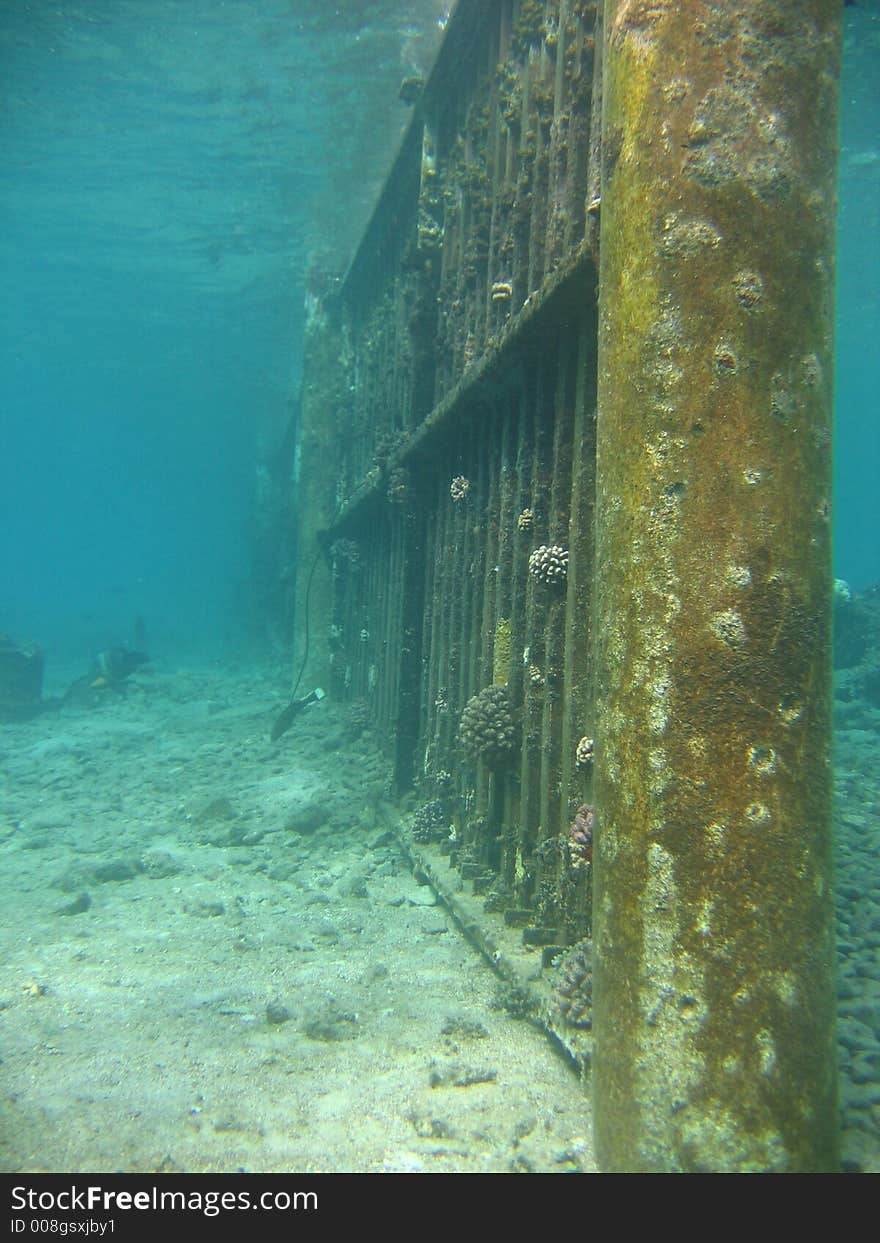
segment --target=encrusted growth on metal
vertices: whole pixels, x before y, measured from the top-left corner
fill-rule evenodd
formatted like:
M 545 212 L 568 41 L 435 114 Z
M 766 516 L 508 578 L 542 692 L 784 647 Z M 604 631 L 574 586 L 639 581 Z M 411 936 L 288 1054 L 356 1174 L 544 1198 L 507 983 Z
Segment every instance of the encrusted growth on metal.
M 600 330 L 597 575 L 599 608 L 595 996 L 597 1139 L 606 1169 L 829 1169 L 836 1161 L 830 841 L 830 528 L 833 253 L 840 4 L 827 0 L 781 3 L 747 0 L 732 6 L 615 0 L 606 9 Z
M 609 1 L 604 6 L 579 0 L 458 0 L 437 65 L 416 100 L 413 121 L 349 273 L 312 316 L 303 395 L 299 512 L 299 645 L 304 641 L 306 587 L 311 583 L 311 647 L 314 673 L 388 741 L 399 788 L 416 787 L 423 802 L 411 825 L 423 854 L 455 866 L 468 891 L 545 965 L 563 961 L 555 1007 L 561 1022 L 577 1024 L 579 1062 L 588 1064 L 592 1005 L 597 1046 L 595 1110 L 601 1162 L 612 1169 L 825 1169 L 835 1165 L 829 811 L 830 409 L 838 0 Z M 588 949 L 593 904 L 597 939 Z

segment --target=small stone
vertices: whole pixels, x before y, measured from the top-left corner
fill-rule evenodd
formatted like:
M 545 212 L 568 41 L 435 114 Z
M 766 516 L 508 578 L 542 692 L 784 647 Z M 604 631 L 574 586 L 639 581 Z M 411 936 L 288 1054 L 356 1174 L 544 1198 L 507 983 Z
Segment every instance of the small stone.
M 113 860 L 97 865 L 92 871 L 93 879 L 98 883 L 106 883 L 133 879 L 138 869 L 130 862 L 126 860 Z
M 336 1006 L 335 1002 L 330 1001 L 316 1009 L 303 1025 L 303 1033 L 309 1039 L 324 1043 L 333 1043 L 356 1039 L 360 1034 L 360 1024 L 356 1014 L 340 1010 Z
M 437 897 L 433 890 L 428 886 L 414 886 L 405 892 L 404 898 L 408 905 L 415 907 L 433 907 L 437 905 Z
M 269 1024 L 282 1024 L 291 1020 L 292 1014 L 284 1004 L 277 1000 L 273 1000 L 268 1003 L 266 1007 L 266 1019 Z
M 488 1038 L 489 1033 L 483 1024 L 478 1021 L 456 1016 L 452 1016 L 445 1021 L 441 1027 L 441 1035 L 454 1039 L 474 1040 Z
M 82 891 L 70 902 L 58 908 L 58 914 L 67 916 L 80 914 L 85 912 L 92 906 L 92 900 L 88 892 Z
M 316 799 L 308 801 L 293 807 L 289 810 L 284 828 L 288 831 L 302 835 L 308 835 L 312 833 L 327 821 L 328 813 L 325 801 Z
M 141 867 L 146 875 L 152 879 L 162 879 L 178 874 L 181 870 L 181 866 L 169 852 L 157 849 L 150 849 L 143 853 L 140 860 Z
M 234 819 L 236 813 L 229 799 L 224 796 L 219 796 L 212 799 L 195 814 L 193 818 L 196 823 L 203 824 Z
M 222 916 L 225 912 L 225 906 L 222 901 L 201 899 L 196 898 L 184 902 L 183 908 L 186 913 L 193 916 L 203 918 Z
M 429 1083 L 432 1088 L 443 1087 L 467 1087 L 480 1084 L 495 1083 L 497 1079 L 497 1070 L 489 1067 L 456 1063 L 442 1063 L 434 1061 L 431 1065 L 429 1072 Z
M 454 1133 L 450 1126 L 441 1119 L 430 1117 L 413 1117 L 412 1122 L 415 1132 L 420 1138 L 433 1139 L 448 1139 L 453 1137 Z

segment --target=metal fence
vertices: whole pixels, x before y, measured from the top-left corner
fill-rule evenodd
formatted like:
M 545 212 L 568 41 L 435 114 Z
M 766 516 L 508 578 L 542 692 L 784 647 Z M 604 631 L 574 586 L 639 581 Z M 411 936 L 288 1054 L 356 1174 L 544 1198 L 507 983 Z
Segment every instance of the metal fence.
M 342 287 L 314 314 L 307 353 L 303 416 L 304 436 L 301 465 L 303 527 L 319 514 L 325 554 L 313 659 L 326 659 L 335 693 L 368 712 L 394 752 L 398 786 L 416 786 L 424 803 L 416 832 L 440 840 L 491 907 L 528 926 L 526 936 L 553 944 L 574 941 L 588 930 L 589 848 L 582 829 L 590 799 L 592 698 L 589 638 L 595 473 L 595 250 L 597 150 L 593 135 L 596 4 L 503 1 L 459 4 L 386 186 Z M 497 726 L 505 736 L 501 747 L 483 737 Z
M 599 1158 L 607 1169 L 833 1169 L 836 1159 L 830 820 L 830 482 L 834 205 L 841 7 L 835 0 L 707 5 L 631 0 L 458 0 L 442 48 L 356 257 L 341 286 L 312 301 L 306 345 L 298 474 L 299 643 L 311 671 L 386 739 L 400 791 L 417 791 L 411 834 L 444 867 L 454 863 L 467 900 L 501 916 L 496 925 L 555 963 L 557 1009 L 568 1024 L 587 1023 L 595 973 L 595 1110 Z

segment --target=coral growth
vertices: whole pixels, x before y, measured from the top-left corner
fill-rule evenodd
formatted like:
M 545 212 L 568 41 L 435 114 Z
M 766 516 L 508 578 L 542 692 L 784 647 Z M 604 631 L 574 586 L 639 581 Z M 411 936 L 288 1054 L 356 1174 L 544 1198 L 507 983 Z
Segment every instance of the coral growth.
M 592 764 L 594 756 L 594 741 L 592 737 L 584 736 L 579 740 L 576 750 L 576 765 L 578 769 L 584 770 L 590 768 Z
M 450 493 L 453 501 L 457 503 L 466 499 L 470 486 L 469 480 L 465 477 L 460 475 L 453 478 L 450 487 Z
M 493 650 L 493 683 L 500 685 L 508 681 L 510 668 L 511 648 L 511 623 L 509 619 L 500 618 L 496 623 Z
M 591 1011 L 592 1007 L 592 946 L 590 940 L 583 940 L 574 945 L 562 958 L 559 963 L 557 979 L 553 991 L 554 1008 L 566 1025 L 586 1030 L 592 1029 Z
M 449 835 L 449 822 L 444 801 L 439 798 L 435 798 L 421 805 L 413 815 L 412 824 L 412 835 L 415 842 L 422 843 L 439 842 Z
M 462 714 L 459 730 L 459 739 L 464 750 L 475 758 L 480 758 L 490 766 L 498 766 L 511 757 L 515 744 L 515 727 L 506 686 L 493 685 L 485 688 L 469 700 Z
M 567 859 L 570 867 L 576 871 L 580 871 L 587 867 L 592 861 L 592 849 L 594 818 L 593 808 L 586 804 L 582 804 L 577 810 L 573 821 L 569 827 L 566 843 Z
M 405 472 L 402 468 L 396 467 L 388 471 L 386 494 L 388 501 L 394 505 L 402 505 L 407 502 L 409 493 L 408 480 Z
M 532 576 L 539 581 L 546 584 L 555 584 L 564 582 L 567 576 L 569 555 L 568 550 L 558 545 L 541 545 L 532 552 L 529 558 L 529 571 Z

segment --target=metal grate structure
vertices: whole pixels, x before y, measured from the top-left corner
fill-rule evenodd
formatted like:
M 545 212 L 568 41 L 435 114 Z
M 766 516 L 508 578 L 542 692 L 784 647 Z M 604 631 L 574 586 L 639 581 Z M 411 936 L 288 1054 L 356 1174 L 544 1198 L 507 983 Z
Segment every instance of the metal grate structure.
M 455 825 L 454 855 L 508 916 L 535 926 L 530 935 L 564 945 L 589 931 L 589 866 L 580 858 L 570 867 L 564 840 L 579 806 L 589 802 L 590 762 L 576 763 L 578 742 L 593 735 L 590 624 L 595 480 L 597 143 L 593 141 L 597 4 L 461 3 L 359 251 L 339 291 L 324 303 L 312 322 L 305 386 L 305 426 L 334 434 L 332 493 L 324 489 L 330 634 L 314 636 L 316 658 L 326 660 L 336 694 L 365 704 L 394 749 L 398 784 L 444 803 L 445 826 Z M 516 738 L 490 763 L 459 734 L 462 715 L 471 698 L 492 685 L 505 686 Z M 542 548 L 559 550 L 565 572 L 547 582 L 529 569 L 530 556 Z M 334 352 L 343 369 L 330 377 L 321 372 Z M 300 476 L 316 472 L 304 451 Z
M 833 1168 L 835 1159 L 830 844 L 830 439 L 835 151 L 841 8 L 837 0 L 739 0 L 729 5 L 671 0 L 461 0 L 349 273 L 310 297 L 296 481 L 299 561 L 297 642 L 310 671 L 385 737 L 400 791 L 417 790 L 416 835 L 452 863 L 484 909 L 548 961 L 594 933 L 595 1102 L 600 1160 L 610 1169 Z M 588 989 L 586 959 L 567 978 Z

